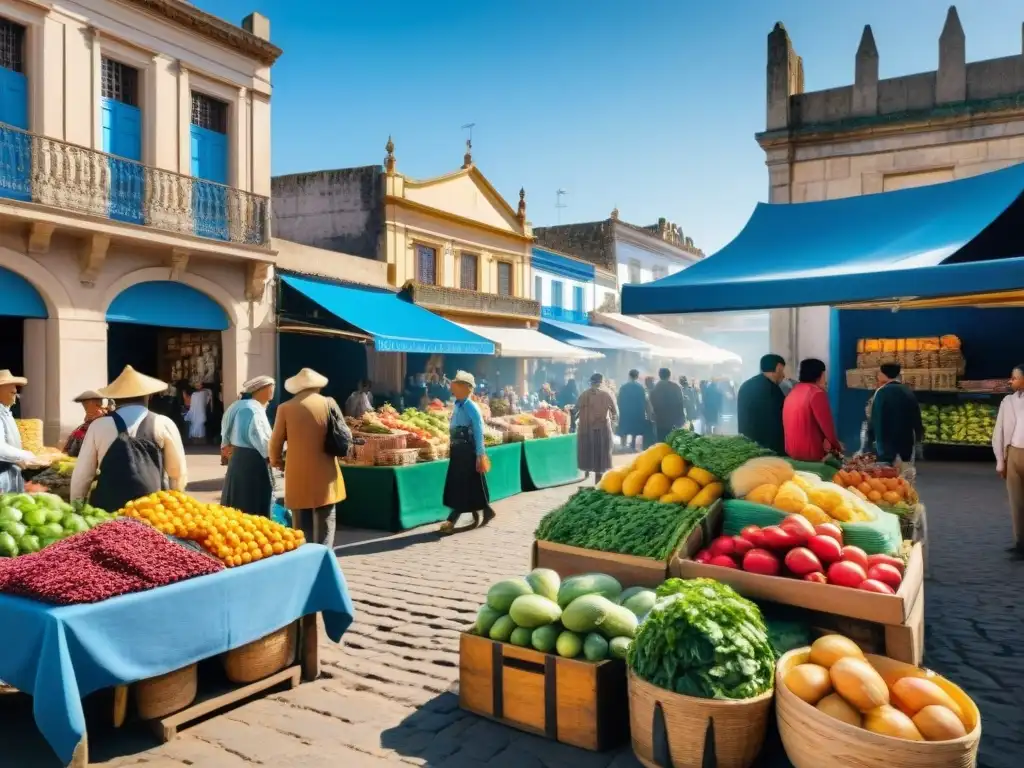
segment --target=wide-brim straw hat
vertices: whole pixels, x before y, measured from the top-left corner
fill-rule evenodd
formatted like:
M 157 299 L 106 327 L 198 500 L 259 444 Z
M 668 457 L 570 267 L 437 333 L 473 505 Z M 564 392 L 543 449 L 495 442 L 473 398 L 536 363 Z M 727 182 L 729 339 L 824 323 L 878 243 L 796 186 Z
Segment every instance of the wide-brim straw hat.
M 321 389 L 328 384 L 328 379 L 311 368 L 302 368 L 299 373 L 285 381 L 284 387 L 287 392 L 294 395 L 309 389 Z
M 13 384 L 17 386 L 23 386 L 27 385 L 28 381 L 25 377 L 14 376 L 9 369 L 0 370 L 0 386 Z
M 162 392 L 168 389 L 168 384 L 155 378 L 137 372 L 132 366 L 128 365 L 117 378 L 106 387 L 96 391 L 99 396 L 116 400 L 130 399 L 148 396 Z
M 456 374 L 452 380 L 452 384 L 458 382 L 469 385 L 472 389 L 476 387 L 475 377 L 471 373 L 460 370 Z
M 73 399 L 73 402 L 80 403 L 92 400 L 97 400 L 101 401 L 107 399 L 96 390 L 86 390 Z

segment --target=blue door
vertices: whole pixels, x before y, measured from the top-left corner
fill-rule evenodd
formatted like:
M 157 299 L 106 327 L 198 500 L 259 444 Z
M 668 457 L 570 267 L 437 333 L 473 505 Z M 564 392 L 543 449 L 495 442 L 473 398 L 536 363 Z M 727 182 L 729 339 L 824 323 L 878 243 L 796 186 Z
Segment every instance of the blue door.
M 26 132 L 28 128 L 28 112 L 27 79 L 24 74 L 7 68 L 0 68 L 0 197 L 21 200 L 31 200 L 31 138 Z
M 141 111 L 136 107 L 110 98 L 104 98 L 101 104 L 103 151 L 112 157 L 108 158 L 110 176 L 108 214 L 113 219 L 139 224 L 144 223 L 143 209 L 144 181 L 142 156 Z
M 192 124 L 191 129 L 191 170 L 194 180 L 192 194 L 192 204 L 195 233 L 200 236 L 224 240 L 228 239 L 227 181 L 228 167 L 227 135 Z

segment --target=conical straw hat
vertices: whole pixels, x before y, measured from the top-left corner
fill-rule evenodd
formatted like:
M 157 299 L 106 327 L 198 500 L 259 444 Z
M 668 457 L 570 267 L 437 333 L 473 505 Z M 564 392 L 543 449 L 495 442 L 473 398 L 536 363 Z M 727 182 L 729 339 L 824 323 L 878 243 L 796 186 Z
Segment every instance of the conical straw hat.
M 117 378 L 106 387 L 97 391 L 104 397 L 119 400 L 137 398 L 162 392 L 169 387 L 166 383 L 155 378 L 137 372 L 132 366 L 128 365 Z
M 328 384 L 328 379 L 311 368 L 302 368 L 298 374 L 286 380 L 284 386 L 286 391 L 291 394 L 297 394 L 308 389 L 321 389 Z

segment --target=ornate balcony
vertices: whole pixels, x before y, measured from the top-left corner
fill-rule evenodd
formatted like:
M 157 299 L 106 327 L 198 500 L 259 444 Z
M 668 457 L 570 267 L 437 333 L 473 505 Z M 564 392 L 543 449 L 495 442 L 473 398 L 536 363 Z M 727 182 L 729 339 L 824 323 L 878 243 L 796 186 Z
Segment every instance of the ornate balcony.
M 540 302 L 529 299 L 433 285 L 411 281 L 406 284 L 404 289 L 415 304 L 431 309 L 456 313 L 519 317 L 532 320 L 538 320 L 540 316 Z
M 547 306 L 542 306 L 541 311 L 541 318 L 548 320 L 552 320 L 570 323 L 585 324 L 589 324 L 589 317 L 588 313 L 581 310 L 569 309 L 561 307 Z
M 157 168 L 0 124 L 0 198 L 41 204 L 64 210 L 237 244 L 270 247 L 270 199 L 234 188 Z

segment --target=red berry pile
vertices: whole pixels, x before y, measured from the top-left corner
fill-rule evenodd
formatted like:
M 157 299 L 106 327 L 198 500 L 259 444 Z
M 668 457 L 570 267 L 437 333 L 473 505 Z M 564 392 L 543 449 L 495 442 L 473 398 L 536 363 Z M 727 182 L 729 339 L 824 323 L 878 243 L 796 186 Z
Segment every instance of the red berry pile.
M 0 592 L 21 596 L 56 605 L 67 605 L 98 602 L 124 594 L 139 592 L 223 570 L 223 564 L 203 553 L 196 552 L 170 540 L 156 530 L 132 520 L 121 519 L 105 523 L 93 529 L 59 541 L 37 553 L 9 559 L 0 559 Z

